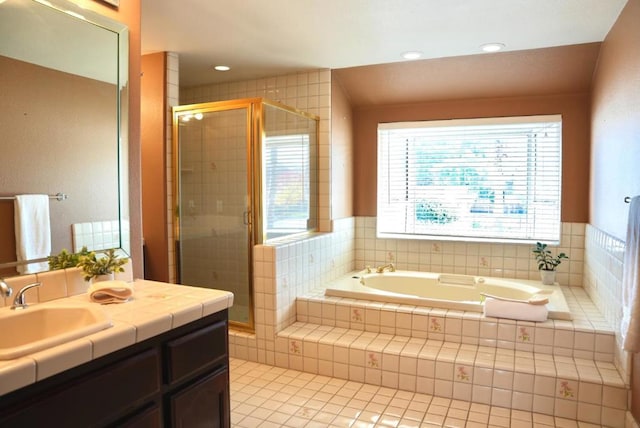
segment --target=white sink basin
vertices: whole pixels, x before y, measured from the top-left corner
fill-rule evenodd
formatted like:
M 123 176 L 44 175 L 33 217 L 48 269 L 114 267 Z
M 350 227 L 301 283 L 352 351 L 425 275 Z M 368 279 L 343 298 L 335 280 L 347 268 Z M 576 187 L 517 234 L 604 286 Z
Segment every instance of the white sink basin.
M 98 306 L 88 304 L 84 305 L 71 303 L 56 304 L 35 304 L 21 310 L 11 310 L 7 307 L 0 309 L 0 360 L 8 360 L 55 346 L 102 330 L 111 327 L 111 320 Z

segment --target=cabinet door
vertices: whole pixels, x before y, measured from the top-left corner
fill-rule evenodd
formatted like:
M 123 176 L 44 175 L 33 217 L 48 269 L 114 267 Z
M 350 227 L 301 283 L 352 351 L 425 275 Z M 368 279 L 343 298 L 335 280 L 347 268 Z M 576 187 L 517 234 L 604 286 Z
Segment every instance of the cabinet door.
M 29 427 L 41 427 L 52 426 L 68 428 L 85 428 L 105 425 L 105 421 L 110 421 L 141 405 L 150 397 L 160 393 L 160 349 L 154 348 L 105 367 L 95 372 L 70 381 L 66 384 L 46 391 L 37 396 L 18 405 L 0 415 L 0 428 Z
M 229 378 L 228 371 L 224 369 L 207 376 L 173 395 L 170 400 L 171 414 L 171 427 L 178 428 L 230 428 Z
M 109 426 L 109 428 L 161 428 L 163 427 L 161 415 L 161 409 L 159 405 L 153 404 L 152 406 L 136 415 L 132 417 L 128 417 Z

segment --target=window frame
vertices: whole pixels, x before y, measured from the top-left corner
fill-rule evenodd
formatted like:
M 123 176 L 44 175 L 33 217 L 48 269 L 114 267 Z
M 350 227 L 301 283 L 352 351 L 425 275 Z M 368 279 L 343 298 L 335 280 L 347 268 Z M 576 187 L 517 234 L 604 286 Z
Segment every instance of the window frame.
M 499 243 L 530 243 L 540 241 L 558 245 L 561 237 L 562 177 L 562 114 L 518 116 L 461 119 L 378 123 L 377 176 L 377 207 L 376 234 L 378 238 L 421 239 Z M 553 181 L 543 183 L 553 194 L 553 201 L 544 209 L 546 222 L 540 222 L 536 217 L 541 205 L 535 196 L 524 205 L 523 212 L 509 211 L 489 217 L 483 217 L 498 224 L 501 219 L 508 226 L 499 226 L 487 232 L 470 234 L 471 228 L 467 227 L 464 233 L 450 233 L 454 226 L 420 226 L 421 230 L 433 227 L 427 233 L 414 231 L 419 227 L 411 224 L 425 221 L 418 219 L 418 203 L 423 200 L 414 196 L 415 188 L 431 186 L 416 184 L 416 165 L 418 161 L 441 160 L 452 162 L 453 157 L 443 158 L 418 156 L 418 151 L 427 152 L 428 143 L 406 142 L 404 149 L 407 155 L 396 155 L 394 165 L 390 149 L 390 137 L 388 133 L 383 141 L 385 132 L 422 129 L 427 130 L 421 138 L 428 134 L 429 130 L 438 129 L 453 130 L 453 136 L 463 141 L 462 136 L 486 150 L 492 143 L 478 143 L 482 136 L 492 136 L 487 128 L 476 136 L 469 138 L 463 128 L 488 126 L 500 129 L 522 125 L 534 128 L 537 124 L 554 124 L 549 128 L 556 132 L 553 138 L 535 135 L 534 141 L 527 140 L 526 163 L 516 164 L 518 184 L 522 184 L 522 177 L 526 176 L 526 187 L 520 186 L 518 191 L 538 195 L 546 191 L 541 183 L 532 187 L 531 182 L 536 181 L 540 170 L 549 166 L 544 163 L 553 160 Z M 527 231 L 533 228 L 533 232 L 525 233 L 508 223 L 524 212 Z M 507 176 L 500 168 L 495 170 L 484 164 L 484 172 L 493 181 L 497 177 L 505 180 Z M 436 205 L 425 208 L 420 208 L 421 212 L 427 211 L 432 216 L 440 216 Z M 403 192 L 407 195 L 396 198 L 398 206 L 393 208 L 393 184 L 397 193 Z M 406 177 L 405 189 L 399 186 L 397 176 Z M 434 191 L 434 195 L 445 195 L 446 189 Z M 523 142 L 510 142 L 512 150 Z M 518 235 L 509 236 L 509 228 L 516 230 Z M 394 217 L 387 212 L 398 210 L 398 216 Z M 382 174 L 395 175 L 397 179 L 386 177 Z M 437 228 L 448 231 L 444 233 L 436 233 Z M 465 219 L 475 217 L 465 212 Z M 553 149 L 552 153 L 545 152 L 549 146 Z M 458 221 L 444 218 L 447 223 Z M 430 148 L 444 144 L 440 141 Z M 465 160 L 473 161 L 474 155 Z M 468 164 L 460 164 L 466 169 Z M 391 167 L 395 167 L 395 172 L 391 172 Z M 501 205 L 505 211 L 507 205 Z M 432 217 L 428 221 L 435 223 Z M 416 147 L 410 149 L 411 144 Z

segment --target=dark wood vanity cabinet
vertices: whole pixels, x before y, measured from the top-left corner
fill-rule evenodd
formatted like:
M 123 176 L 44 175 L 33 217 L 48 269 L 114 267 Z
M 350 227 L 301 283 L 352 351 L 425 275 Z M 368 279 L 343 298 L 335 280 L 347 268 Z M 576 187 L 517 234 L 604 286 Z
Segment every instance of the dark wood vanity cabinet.
M 199 427 L 230 427 L 227 309 L 168 332 L 0 397 L 0 428 L 8 427 L 33 428 L 52 426 L 69 428 L 106 427 L 120 428 Z

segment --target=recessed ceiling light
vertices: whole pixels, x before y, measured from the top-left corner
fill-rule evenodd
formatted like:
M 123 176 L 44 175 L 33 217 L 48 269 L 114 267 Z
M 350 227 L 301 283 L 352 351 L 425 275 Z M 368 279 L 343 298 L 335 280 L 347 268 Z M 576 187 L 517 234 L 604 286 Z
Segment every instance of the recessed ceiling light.
M 230 69 L 230 67 L 225 65 L 216 65 L 218 66 L 214 66 L 214 68 L 215 70 L 224 72 L 225 71 L 229 71 Z
M 496 52 L 501 50 L 505 48 L 505 45 L 501 43 L 489 43 L 481 45 L 481 49 L 485 52 L 491 53 L 492 52 Z
M 402 56 L 404 59 L 411 60 L 417 59 L 421 57 L 422 57 L 423 53 L 418 51 L 410 51 L 403 53 Z

